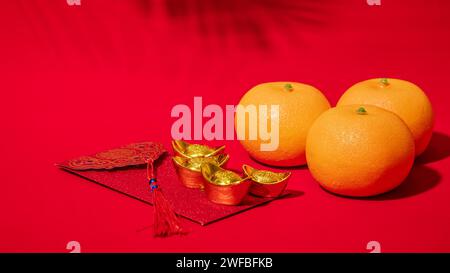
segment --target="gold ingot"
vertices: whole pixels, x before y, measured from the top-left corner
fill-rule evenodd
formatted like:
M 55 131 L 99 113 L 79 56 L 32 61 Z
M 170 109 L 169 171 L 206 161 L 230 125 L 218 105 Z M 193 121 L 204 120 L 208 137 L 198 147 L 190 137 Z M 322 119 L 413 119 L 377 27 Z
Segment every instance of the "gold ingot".
M 242 177 L 238 174 L 232 171 L 220 167 L 214 164 L 206 163 L 201 165 L 201 171 L 203 176 L 206 181 L 205 186 L 205 191 L 208 198 L 211 201 L 218 204 L 231 205 L 236 205 L 240 204 L 248 193 L 251 183 L 248 179 L 248 177 Z
M 215 147 L 210 147 L 206 145 L 196 144 L 191 144 L 181 140 L 173 140 L 172 142 L 172 146 L 176 154 L 180 156 L 189 158 L 200 157 L 209 157 L 217 154 L 225 149 L 225 146 Z
M 281 195 L 285 189 L 287 185 L 288 180 L 291 175 L 291 172 L 274 172 L 266 170 L 259 170 L 252 167 L 248 165 L 243 165 L 243 170 L 246 175 L 253 181 L 249 191 L 251 194 L 262 197 L 277 197 Z
M 204 189 L 204 179 L 201 172 L 201 166 L 206 163 L 213 164 L 219 166 L 221 166 L 227 162 L 229 158 L 229 156 L 225 154 L 221 154 L 208 157 L 196 157 L 190 158 L 179 156 L 174 156 L 172 159 L 176 168 L 179 178 L 184 185 L 189 188 L 197 188 Z

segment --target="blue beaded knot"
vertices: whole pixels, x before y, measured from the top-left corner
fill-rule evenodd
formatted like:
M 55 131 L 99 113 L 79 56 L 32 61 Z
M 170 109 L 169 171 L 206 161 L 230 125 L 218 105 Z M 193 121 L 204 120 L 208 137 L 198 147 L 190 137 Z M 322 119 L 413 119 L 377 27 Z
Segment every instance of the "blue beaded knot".
M 155 189 L 159 187 L 156 185 L 156 180 L 155 178 L 151 178 L 149 181 L 150 187 L 151 187 L 151 191 L 155 190 Z

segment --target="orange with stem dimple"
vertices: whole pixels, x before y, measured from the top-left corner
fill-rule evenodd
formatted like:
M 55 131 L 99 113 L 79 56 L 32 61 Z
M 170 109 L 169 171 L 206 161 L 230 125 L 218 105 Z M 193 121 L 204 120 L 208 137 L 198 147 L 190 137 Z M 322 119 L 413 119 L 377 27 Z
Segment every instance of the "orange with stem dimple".
M 410 82 L 402 80 L 381 78 L 382 79 L 372 79 L 360 82 L 354 85 L 345 92 L 340 99 L 336 106 L 356 104 L 366 104 L 375 105 L 395 113 L 405 122 L 411 131 L 415 141 L 416 151 L 416 155 L 420 155 L 426 148 L 430 140 L 432 133 L 434 121 L 434 116 L 432 106 L 428 98 L 422 90 L 416 85 Z
M 308 134 L 306 145 L 306 156 L 309 169 L 321 186 L 330 191 L 341 195 L 352 196 L 371 196 L 386 192 L 398 186 L 407 176 L 413 164 L 415 150 L 413 138 L 410 131 L 406 125 L 398 116 L 391 112 L 375 106 L 367 105 L 351 105 L 333 108 L 325 112 L 315 121 Z
M 262 139 L 256 127 L 249 126 L 249 120 L 239 120 L 236 114 L 236 128 L 245 127 L 246 134 L 246 138 L 239 141 L 254 159 L 266 164 L 276 166 L 289 166 L 302 165 L 306 163 L 305 154 L 305 144 L 308 131 L 315 119 L 322 113 L 330 108 L 330 104 L 324 95 L 317 89 L 309 85 L 292 82 L 271 82 L 257 85 L 247 92 L 240 100 L 239 105 L 244 107 L 251 106 L 256 106 L 256 116 L 257 120 L 256 124 L 260 124 L 261 118 L 267 120 L 266 124 L 271 124 L 271 120 L 275 119 L 279 122 L 278 139 L 278 145 L 275 150 L 265 151 L 261 149 L 263 143 L 269 142 Z M 266 114 L 260 110 L 259 106 L 271 106 L 274 105 L 279 106 L 279 111 Z M 248 137 L 251 131 L 258 137 L 252 140 Z

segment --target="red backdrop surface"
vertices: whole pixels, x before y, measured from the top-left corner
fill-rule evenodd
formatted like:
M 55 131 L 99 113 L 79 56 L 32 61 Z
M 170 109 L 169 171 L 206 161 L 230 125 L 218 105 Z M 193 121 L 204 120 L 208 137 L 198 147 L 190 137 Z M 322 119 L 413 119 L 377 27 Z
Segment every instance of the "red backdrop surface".
M 131 0 L 127 1 L 81 0 L 81 6 L 68 6 L 65 0 L 1 0 L 0 5 L 0 104 L 1 130 L 0 251 L 65 252 L 68 241 L 79 241 L 83 252 L 101 251 L 196 252 L 324 251 L 367 252 L 366 244 L 373 240 L 380 242 L 382 252 L 411 251 L 450 251 L 450 174 L 449 163 L 450 143 L 449 76 L 450 68 L 450 2 L 445 0 L 382 0 L 382 6 L 368 6 L 365 0 L 260 0 Z M 355 82 L 379 76 L 395 77 L 413 81 L 424 89 L 433 103 L 436 115 L 435 133 L 428 151 L 416 163 L 405 183 L 393 192 L 372 199 L 349 199 L 332 195 L 319 188 L 306 168 L 295 168 L 288 188 L 299 192 L 295 198 L 282 199 L 204 227 L 182 220 L 190 235 L 160 239 L 152 238 L 150 229 L 141 229 L 151 225 L 153 212 L 150 206 L 57 169 L 53 164 L 63 160 L 142 140 L 162 141 L 169 148 L 172 107 L 178 104 L 193 105 L 193 96 L 203 96 L 203 104 L 236 104 L 244 93 L 256 83 L 281 80 L 304 82 L 321 89 L 333 105 L 344 91 Z M 238 168 L 242 162 L 256 165 L 236 141 L 222 141 L 231 155 L 230 166 Z

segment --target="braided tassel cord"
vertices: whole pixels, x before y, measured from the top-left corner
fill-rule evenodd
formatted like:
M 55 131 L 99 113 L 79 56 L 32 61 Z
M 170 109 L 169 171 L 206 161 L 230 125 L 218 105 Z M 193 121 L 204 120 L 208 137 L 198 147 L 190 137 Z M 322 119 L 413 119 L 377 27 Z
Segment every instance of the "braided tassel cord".
M 154 225 L 153 223 L 154 235 L 156 237 L 166 237 L 172 235 L 179 234 L 183 233 L 179 220 L 177 216 L 174 212 L 169 202 L 165 197 L 158 184 L 156 178 L 154 174 L 154 170 L 153 161 L 149 159 L 147 166 L 147 176 L 153 196 L 154 214 Z

